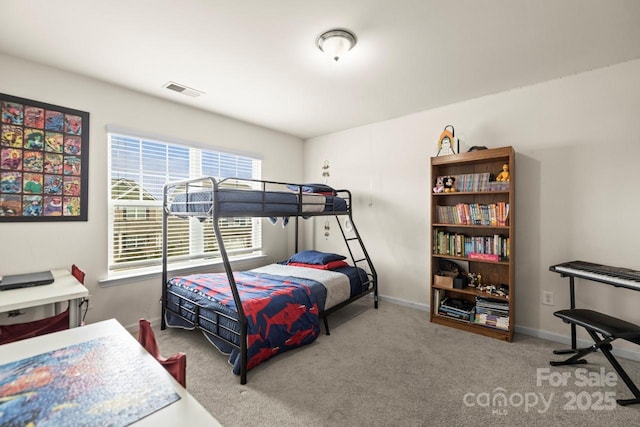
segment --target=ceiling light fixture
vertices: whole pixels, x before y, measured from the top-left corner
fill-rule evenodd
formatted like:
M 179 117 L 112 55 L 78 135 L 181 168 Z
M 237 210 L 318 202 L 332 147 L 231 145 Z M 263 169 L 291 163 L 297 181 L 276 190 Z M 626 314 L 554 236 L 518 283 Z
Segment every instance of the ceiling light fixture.
M 336 63 L 341 57 L 355 46 L 357 41 L 356 36 L 350 31 L 342 29 L 334 29 L 325 32 L 318 37 L 317 42 L 318 48 L 323 52 L 328 54 Z

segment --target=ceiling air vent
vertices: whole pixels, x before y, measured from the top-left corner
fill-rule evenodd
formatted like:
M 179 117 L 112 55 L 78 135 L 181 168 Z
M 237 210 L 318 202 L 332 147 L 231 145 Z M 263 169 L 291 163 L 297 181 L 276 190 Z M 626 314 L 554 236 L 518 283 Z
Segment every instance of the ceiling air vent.
M 192 97 L 198 97 L 204 94 L 204 92 L 194 89 L 185 86 L 174 82 L 167 82 L 163 87 L 170 90 L 186 95 Z

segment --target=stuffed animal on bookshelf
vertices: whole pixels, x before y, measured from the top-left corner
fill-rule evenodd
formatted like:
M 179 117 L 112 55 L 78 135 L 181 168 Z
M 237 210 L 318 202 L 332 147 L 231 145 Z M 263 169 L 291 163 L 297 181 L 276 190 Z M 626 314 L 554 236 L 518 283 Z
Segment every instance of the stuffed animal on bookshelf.
M 461 266 L 450 260 L 444 259 L 439 259 L 439 272 L 453 277 L 461 275 L 466 276 L 467 273 Z
M 471 271 L 468 275 L 468 286 L 474 288 L 477 286 L 478 281 L 478 277 L 477 273 L 471 273 Z
M 509 182 L 510 178 L 509 171 L 509 165 L 505 163 L 502 167 L 502 171 L 497 175 L 496 180 L 496 181 L 501 182 Z
M 451 176 L 446 176 L 448 177 L 444 177 L 444 191 L 445 193 L 454 192 L 456 191 L 455 186 L 455 177 Z
M 435 186 L 433 188 L 433 192 L 435 193 L 439 193 L 443 192 L 445 188 L 444 183 L 444 177 L 440 176 L 436 178 Z

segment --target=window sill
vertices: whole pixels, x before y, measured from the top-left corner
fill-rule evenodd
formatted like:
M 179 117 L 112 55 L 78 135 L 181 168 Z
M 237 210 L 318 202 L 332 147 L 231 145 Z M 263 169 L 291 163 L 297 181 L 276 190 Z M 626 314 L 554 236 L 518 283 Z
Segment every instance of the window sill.
M 100 287 L 108 287 L 129 284 L 133 282 L 145 281 L 155 279 L 160 279 L 162 275 L 162 266 L 152 267 L 119 273 L 114 273 L 98 281 Z M 204 261 L 185 264 L 176 264 L 168 266 L 168 275 L 173 276 L 183 274 L 190 274 L 220 272 L 224 272 L 224 268 L 221 258 L 213 262 L 209 261 Z M 264 261 L 267 257 L 263 254 L 261 255 L 251 255 L 244 257 L 239 257 L 230 261 L 233 269 L 253 268 L 257 261 Z

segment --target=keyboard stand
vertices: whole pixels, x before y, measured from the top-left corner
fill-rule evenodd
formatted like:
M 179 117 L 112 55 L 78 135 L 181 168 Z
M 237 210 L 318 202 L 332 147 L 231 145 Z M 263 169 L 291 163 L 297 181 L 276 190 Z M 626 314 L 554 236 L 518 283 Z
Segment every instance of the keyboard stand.
M 553 353 L 558 355 L 565 354 L 570 354 L 577 353 L 583 350 L 578 348 L 577 349 L 576 331 L 576 325 L 573 323 L 570 324 L 571 332 L 571 348 L 565 349 L 554 350 Z M 563 274 L 565 273 L 560 273 L 562 277 L 569 277 L 570 283 L 570 308 L 575 310 L 575 289 L 574 276 Z M 586 363 L 586 360 L 582 359 L 575 363 Z
M 570 309 L 575 310 L 575 290 L 574 281 L 575 277 L 581 278 L 587 280 L 610 285 L 616 287 L 622 287 L 634 290 L 640 290 L 640 271 L 591 263 L 582 261 L 572 261 L 548 267 L 550 271 L 558 273 L 563 277 L 569 277 L 570 283 Z M 554 354 L 565 354 L 578 353 L 584 350 L 577 348 L 576 339 L 576 326 L 574 322 L 569 322 L 571 327 L 571 349 L 554 350 Z
M 569 358 L 563 361 L 550 361 L 551 366 L 573 365 L 579 363 L 587 363 L 583 357 L 593 352 L 600 350 L 635 397 L 631 399 L 616 399 L 617 403 L 622 406 L 640 403 L 640 391 L 633 381 L 612 353 L 612 342 L 620 338 L 636 344 L 640 344 L 640 326 L 602 313 L 587 309 L 558 310 L 554 315 L 560 318 L 565 322 L 583 327 L 593 339 L 594 344 L 581 350 Z

